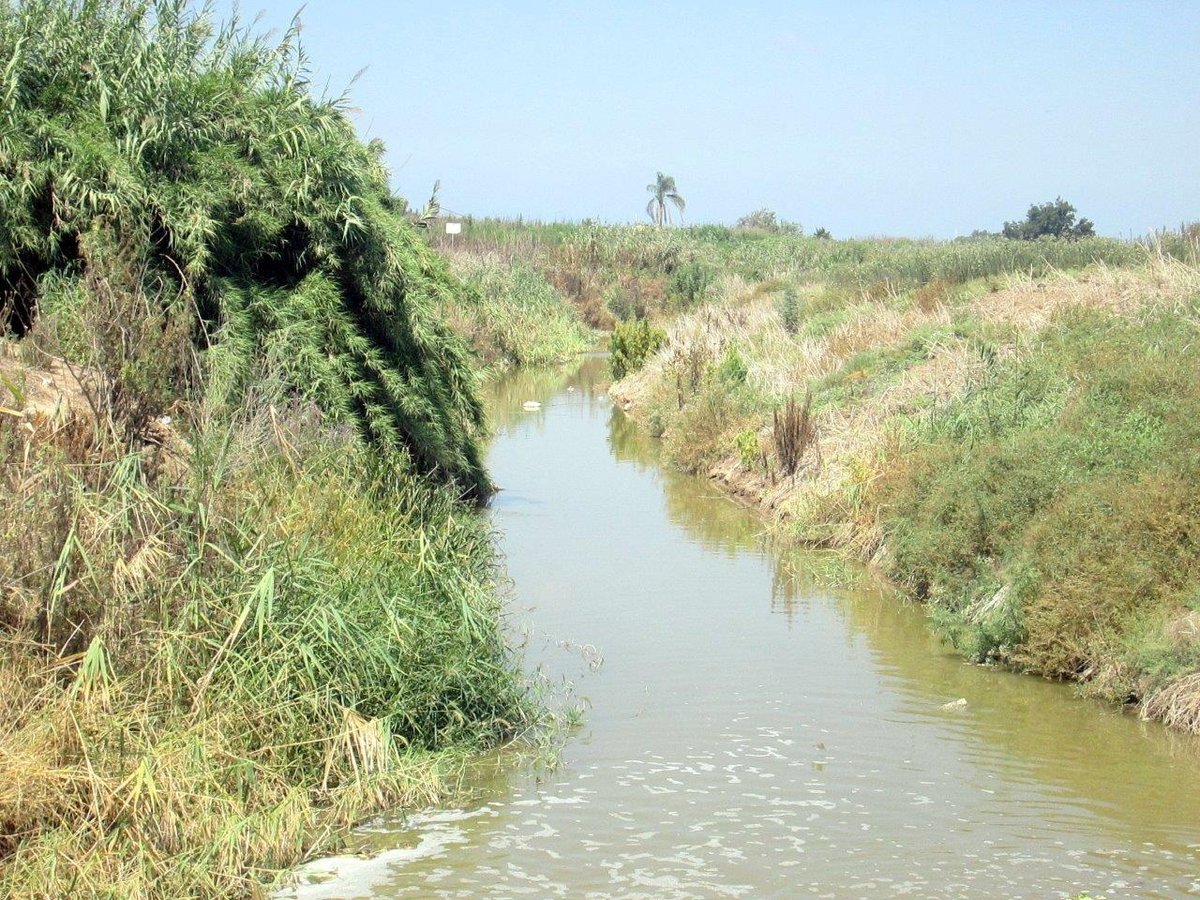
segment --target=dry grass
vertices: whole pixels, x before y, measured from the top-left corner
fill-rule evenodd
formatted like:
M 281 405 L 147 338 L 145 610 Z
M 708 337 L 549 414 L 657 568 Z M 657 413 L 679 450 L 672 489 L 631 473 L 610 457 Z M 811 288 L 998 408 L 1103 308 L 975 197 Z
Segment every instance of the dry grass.
M 1058 273 L 1042 278 L 1032 279 L 1009 276 L 1004 289 L 981 297 L 971 304 L 971 311 L 985 321 L 1012 325 L 1024 331 L 1035 331 L 1046 326 L 1066 308 L 1075 308 L 1101 311 L 1111 315 L 1130 316 L 1149 305 L 1173 305 L 1195 296 L 1200 289 L 1200 270 L 1171 258 L 1155 256 L 1147 266 L 1136 268 L 1114 268 L 1098 264 L 1078 273 Z
M 797 405 L 794 397 L 790 397 L 781 409 L 774 410 L 772 425 L 773 444 L 781 473 L 784 477 L 792 477 L 797 471 L 809 450 L 816 451 L 817 432 L 812 417 L 812 391 L 807 389 L 802 405 Z
M 1141 713 L 1143 718 L 1149 720 L 1160 720 L 1169 726 L 1200 735 L 1200 672 L 1194 672 L 1175 679 L 1149 696 L 1143 703 Z

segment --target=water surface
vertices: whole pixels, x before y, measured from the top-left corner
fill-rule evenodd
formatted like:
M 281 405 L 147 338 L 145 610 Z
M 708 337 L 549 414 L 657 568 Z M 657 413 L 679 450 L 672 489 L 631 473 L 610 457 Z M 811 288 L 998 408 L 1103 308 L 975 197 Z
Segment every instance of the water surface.
M 584 728 L 568 742 L 556 772 L 502 765 L 479 779 L 471 804 L 374 822 L 355 837 L 363 856 L 321 861 L 306 869 L 303 897 L 741 897 L 925 897 L 1182 896 L 1200 892 L 1200 762 L 1196 741 L 1078 698 L 1065 686 L 968 665 L 933 639 L 920 612 L 878 592 L 824 590 L 807 573 L 805 556 L 778 552 L 765 544 L 760 518 L 726 499 L 705 481 L 671 473 L 658 464 L 655 446 L 596 389 L 604 363 L 592 358 L 568 376 L 520 374 L 493 389 L 493 416 L 499 427 L 489 463 L 500 486 L 493 513 L 518 601 L 513 623 L 528 632 L 528 658 L 553 680 L 570 680 L 588 704 Z M 531 398 L 544 403 L 535 413 L 520 409 Z

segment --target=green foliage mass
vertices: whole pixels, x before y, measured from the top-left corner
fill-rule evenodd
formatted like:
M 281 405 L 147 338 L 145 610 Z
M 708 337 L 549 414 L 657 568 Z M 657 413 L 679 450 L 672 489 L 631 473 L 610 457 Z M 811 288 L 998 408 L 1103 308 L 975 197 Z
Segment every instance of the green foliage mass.
M 804 309 L 798 293 L 794 288 L 788 287 L 784 291 L 777 304 L 777 311 L 784 329 L 789 335 L 794 335 L 798 332 L 803 318 Z
M 620 379 L 629 373 L 640 369 L 648 357 L 660 348 L 667 340 L 665 331 L 652 325 L 645 319 L 617 323 L 610 339 L 610 366 L 614 379 Z
M 1024 220 L 1005 223 L 1002 232 L 1004 237 L 1025 240 L 1032 240 L 1043 237 L 1056 238 L 1074 238 L 1093 237 L 1095 233 L 1093 223 L 1085 218 L 1076 218 L 1076 210 L 1074 206 L 1058 196 L 1054 201 L 1031 205 Z
M 752 429 L 746 429 L 737 434 L 735 441 L 740 463 L 744 469 L 753 470 L 759 463 L 762 457 L 761 445 L 758 433 Z
M 716 370 L 718 379 L 727 390 L 735 390 L 744 384 L 748 375 L 748 367 L 741 355 L 735 347 L 729 347 Z
M 84 280 L 98 263 L 93 247 L 105 242 L 133 259 L 145 287 L 165 305 L 187 309 L 194 320 L 193 338 L 233 400 L 244 391 L 261 354 L 274 359 L 294 392 L 318 400 L 329 416 L 353 424 L 368 445 L 409 457 L 411 466 L 479 499 L 491 490 L 478 447 L 484 423 L 466 348 L 436 311 L 460 295 L 461 287 L 403 214 L 404 202 L 391 196 L 379 143 L 358 140 L 342 99 L 314 96 L 294 30 L 274 45 L 233 24 L 219 26 L 184 0 L 29 1 L 0 3 L 0 301 L 10 327 L 21 333 L 34 325 L 41 296 L 51 280 Z
M 778 219 L 774 211 L 766 207 L 762 207 L 739 218 L 735 228 L 762 231 L 773 233 L 800 234 L 804 231 L 801 226 L 796 223 Z

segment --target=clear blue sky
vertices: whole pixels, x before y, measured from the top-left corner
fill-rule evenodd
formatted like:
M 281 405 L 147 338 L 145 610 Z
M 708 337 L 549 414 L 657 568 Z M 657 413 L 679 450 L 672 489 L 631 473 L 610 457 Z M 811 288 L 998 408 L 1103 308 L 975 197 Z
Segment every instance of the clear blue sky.
M 660 169 L 674 176 L 688 204 L 687 222 L 728 222 L 764 204 L 811 230 L 824 225 L 837 236 L 880 234 L 951 236 L 1022 216 L 1029 203 L 1065 196 L 1105 234 L 1125 235 L 1200 217 L 1200 2 L 691 2 L 407 2 L 310 0 L 302 13 L 303 40 L 320 80 L 339 93 L 365 67 L 352 92 L 362 135 L 384 139 L 397 191 L 420 202 L 440 177 L 443 204 L 453 211 L 547 219 L 644 220 L 645 186 Z M 262 11 L 261 29 L 283 29 L 299 6 L 295 0 L 242 0 L 243 17 Z

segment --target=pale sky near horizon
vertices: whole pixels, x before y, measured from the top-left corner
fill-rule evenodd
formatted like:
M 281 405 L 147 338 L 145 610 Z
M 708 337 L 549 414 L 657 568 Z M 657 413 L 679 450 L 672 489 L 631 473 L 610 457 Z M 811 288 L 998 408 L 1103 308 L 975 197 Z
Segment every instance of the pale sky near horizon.
M 1200 217 L 1200 2 L 851 2 L 828 3 L 746 2 L 409 2 L 309 0 L 302 13 L 303 41 L 319 82 L 339 94 L 366 67 L 350 90 L 360 134 L 384 139 L 396 190 L 419 204 L 439 178 L 443 205 L 455 212 L 533 218 L 645 221 L 646 185 L 659 169 L 674 176 L 687 203 L 687 223 L 727 222 L 763 205 L 811 230 L 822 225 L 838 237 L 880 234 L 949 237 L 1022 217 L 1029 204 L 1064 196 L 1104 234 L 1130 236 Z M 294 0 L 241 0 L 244 18 L 261 12 L 259 29 L 284 29 L 300 5 Z

